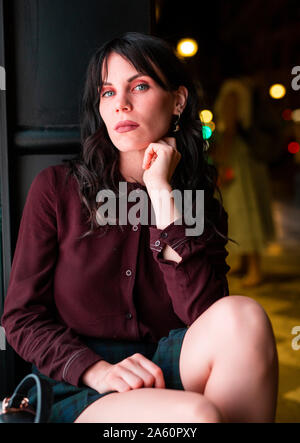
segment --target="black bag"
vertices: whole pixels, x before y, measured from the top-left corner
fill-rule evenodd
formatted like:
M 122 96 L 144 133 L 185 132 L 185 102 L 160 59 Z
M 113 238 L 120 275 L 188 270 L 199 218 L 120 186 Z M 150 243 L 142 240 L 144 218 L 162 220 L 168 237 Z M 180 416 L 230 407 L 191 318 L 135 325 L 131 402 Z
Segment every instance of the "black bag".
M 53 396 L 52 389 L 49 383 L 33 373 L 26 376 L 19 384 L 10 398 L 5 398 L 2 402 L 2 413 L 0 413 L 0 423 L 45 423 L 49 422 L 53 400 Z M 25 397 L 32 386 L 36 385 L 37 391 L 37 403 L 36 410 L 32 409 L 28 403 L 28 398 Z

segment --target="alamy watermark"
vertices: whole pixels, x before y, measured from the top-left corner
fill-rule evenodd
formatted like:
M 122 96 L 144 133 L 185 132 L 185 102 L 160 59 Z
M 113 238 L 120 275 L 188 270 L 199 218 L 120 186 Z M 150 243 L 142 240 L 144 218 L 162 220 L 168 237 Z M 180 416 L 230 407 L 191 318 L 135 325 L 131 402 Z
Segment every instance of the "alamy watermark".
M 297 351 L 298 350 L 300 349 L 300 326 L 294 326 L 292 329 L 291 334 L 296 335 L 292 340 L 292 349 Z
M 6 341 L 5 332 L 4 328 L 0 326 L 0 351 L 2 351 L 6 350 Z
M 5 68 L 2 66 L 0 66 L 0 90 L 6 90 L 6 77 Z
M 292 80 L 291 85 L 292 89 L 296 91 L 298 91 L 300 88 L 300 66 L 294 66 L 292 69 L 291 74 L 295 76 Z
M 196 190 L 196 197 L 193 202 L 193 190 L 184 190 L 183 197 L 181 190 L 175 189 L 170 192 L 166 189 L 156 189 L 151 194 L 159 204 L 159 211 L 165 210 L 171 216 L 171 212 L 172 199 L 177 210 L 180 215 L 174 222 L 175 225 L 195 226 L 192 228 L 186 228 L 184 233 L 188 236 L 198 236 L 202 234 L 204 229 L 204 190 Z M 148 212 L 149 204 L 149 196 L 143 189 L 135 189 L 130 192 L 127 198 L 127 182 L 119 182 L 119 197 L 118 201 L 119 225 L 125 225 L 129 224 L 134 225 L 140 224 L 145 225 L 149 224 L 149 216 Z M 96 202 L 104 202 L 98 209 L 96 213 L 96 218 L 99 225 L 104 225 L 108 224 L 113 225 L 117 224 L 116 216 L 117 212 L 117 196 L 111 189 L 105 189 L 98 192 L 96 198 Z M 151 224 L 156 224 L 156 215 L 151 204 Z M 127 202 L 136 202 L 138 198 L 140 200 L 128 210 Z M 193 216 L 193 206 L 197 213 Z M 136 216 L 139 211 L 140 215 Z

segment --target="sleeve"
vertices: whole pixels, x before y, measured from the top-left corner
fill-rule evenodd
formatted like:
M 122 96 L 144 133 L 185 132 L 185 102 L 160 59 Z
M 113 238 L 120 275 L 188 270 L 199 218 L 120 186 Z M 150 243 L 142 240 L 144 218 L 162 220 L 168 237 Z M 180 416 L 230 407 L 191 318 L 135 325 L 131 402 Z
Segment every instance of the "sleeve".
M 65 325 L 56 320 L 53 292 L 53 279 L 58 252 L 55 171 L 53 167 L 48 167 L 40 172 L 33 181 L 29 190 L 21 219 L 4 308 L 4 312 L 1 319 L 7 340 L 17 353 L 25 360 L 34 364 L 40 372 L 58 381 L 64 381 L 76 386 L 81 384 L 80 378 L 86 368 L 102 358 L 81 342 L 76 333 Z
M 226 274 L 230 268 L 226 263 L 227 252 L 225 246 L 227 241 L 213 231 L 211 226 L 206 227 L 201 235 L 196 236 L 186 235 L 186 228 L 192 228 L 184 223 L 180 225 L 170 224 L 162 230 L 154 226 L 149 227 L 150 233 L 150 246 L 155 260 L 158 264 L 163 274 L 164 280 L 176 315 L 188 326 L 211 305 L 220 298 L 229 295 L 228 284 Z M 182 257 L 181 262 L 163 259 L 162 251 L 166 243 Z M 228 215 L 222 207 L 222 213 L 217 229 L 227 236 L 228 230 Z

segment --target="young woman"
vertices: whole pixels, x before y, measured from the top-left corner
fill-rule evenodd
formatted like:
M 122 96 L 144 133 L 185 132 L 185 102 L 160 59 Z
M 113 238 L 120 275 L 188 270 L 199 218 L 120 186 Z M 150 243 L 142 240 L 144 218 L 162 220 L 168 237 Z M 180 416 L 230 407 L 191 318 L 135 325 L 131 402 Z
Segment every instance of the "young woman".
M 227 215 L 214 195 L 217 178 L 215 168 L 208 163 L 198 114 L 199 106 L 196 92 L 182 65 L 168 45 L 158 38 L 136 33 L 128 33 L 107 43 L 96 51 L 89 64 L 82 106 L 82 152 L 67 165 L 50 166 L 39 173 L 31 185 L 22 218 L 2 321 L 9 342 L 24 359 L 33 363 L 34 370 L 52 382 L 55 401 L 51 421 L 88 422 L 179 422 L 274 421 L 277 392 L 277 354 L 271 325 L 262 307 L 250 298 L 228 295 L 226 255 Z M 117 191 L 121 182 L 127 189 L 147 198 L 145 208 L 152 209 L 155 215 L 155 223 L 146 218 L 146 223 L 101 225 L 99 189 L 116 193 L 116 201 L 121 201 L 122 194 Z M 199 235 L 188 235 L 186 222 L 175 204 L 171 190 L 190 190 L 193 194 L 193 208 L 197 203 L 195 190 L 204 190 L 204 231 Z M 128 198 L 128 215 L 133 208 Z M 116 220 L 124 209 L 120 205 Z M 29 400 L 34 404 L 34 390 Z

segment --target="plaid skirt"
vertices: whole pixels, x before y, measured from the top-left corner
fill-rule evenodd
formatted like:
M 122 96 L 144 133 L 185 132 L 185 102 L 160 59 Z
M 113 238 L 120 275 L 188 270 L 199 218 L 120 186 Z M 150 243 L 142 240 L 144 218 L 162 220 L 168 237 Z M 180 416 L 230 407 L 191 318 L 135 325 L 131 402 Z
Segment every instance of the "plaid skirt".
M 184 390 L 180 377 L 179 366 L 179 359 L 183 339 L 188 328 L 179 328 L 170 331 L 168 337 L 163 337 L 156 343 L 152 343 L 121 341 L 117 341 L 108 339 L 102 340 L 91 338 L 85 338 L 83 342 L 110 363 L 115 364 L 135 353 L 140 353 L 160 367 L 163 371 L 166 388 L 173 389 Z M 98 399 L 104 396 L 117 391 L 111 391 L 101 394 L 95 390 L 88 387 L 77 387 L 65 382 L 59 382 L 41 374 L 34 365 L 33 372 L 45 379 L 51 384 L 53 393 L 54 401 L 50 418 L 50 422 L 67 423 L 74 422 L 76 419 L 85 408 Z M 35 407 L 36 403 L 36 389 L 34 386 L 29 392 L 28 396 L 30 405 Z

